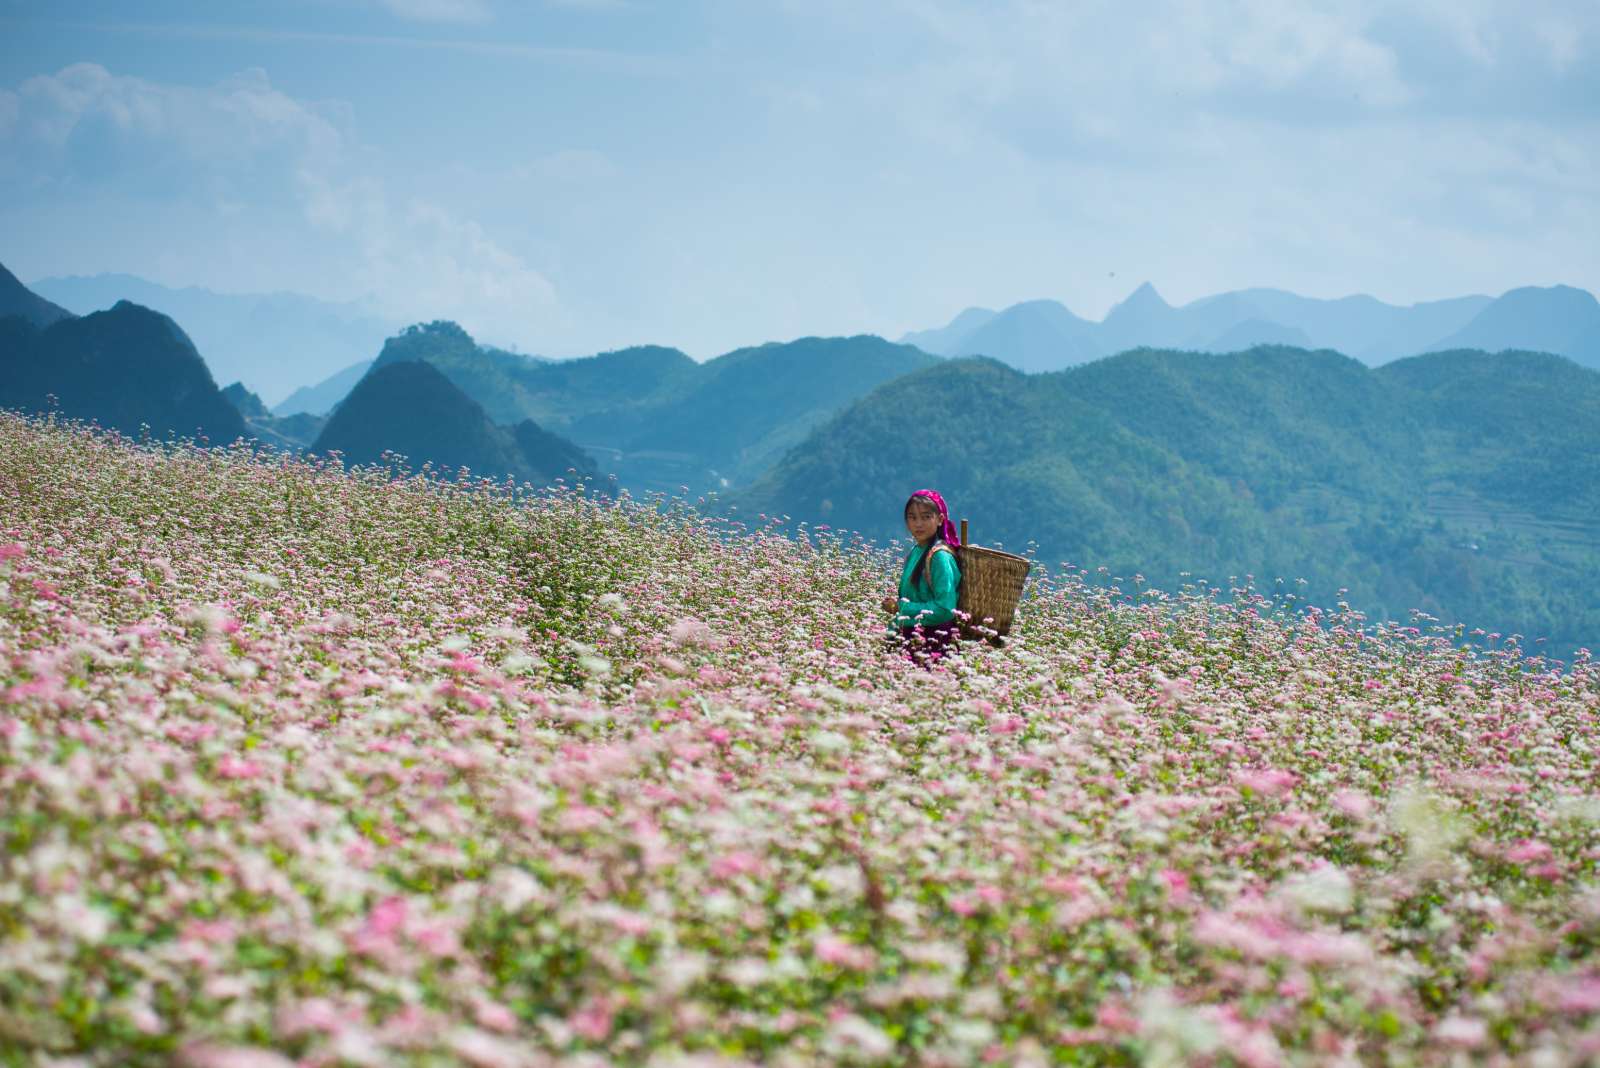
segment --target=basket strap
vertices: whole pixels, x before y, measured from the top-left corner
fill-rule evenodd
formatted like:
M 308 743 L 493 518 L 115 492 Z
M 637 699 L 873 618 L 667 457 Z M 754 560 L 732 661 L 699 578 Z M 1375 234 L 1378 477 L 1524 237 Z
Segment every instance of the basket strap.
M 933 553 L 943 552 L 950 554 L 956 563 L 958 571 L 958 588 L 966 586 L 966 576 L 960 565 L 960 556 L 955 549 L 943 542 L 938 542 L 929 550 L 930 558 Z

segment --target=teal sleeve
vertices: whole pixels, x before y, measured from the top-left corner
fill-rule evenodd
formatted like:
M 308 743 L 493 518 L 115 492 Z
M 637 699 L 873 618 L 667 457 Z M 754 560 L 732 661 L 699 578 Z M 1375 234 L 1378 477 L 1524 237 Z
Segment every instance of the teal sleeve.
M 932 627 L 951 622 L 955 617 L 960 577 L 960 571 L 952 552 L 935 552 L 928 566 L 929 578 L 933 599 L 929 601 L 914 601 L 902 596 L 900 610 L 895 619 L 895 627 L 907 627 L 917 625 Z

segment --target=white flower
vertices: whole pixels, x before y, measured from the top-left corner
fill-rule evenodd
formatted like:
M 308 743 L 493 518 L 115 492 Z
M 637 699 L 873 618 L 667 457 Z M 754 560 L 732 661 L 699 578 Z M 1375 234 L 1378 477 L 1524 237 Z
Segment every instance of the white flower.
M 1287 898 L 1303 911 L 1341 914 L 1349 911 L 1353 903 L 1353 885 L 1347 873 L 1334 864 L 1322 864 L 1312 870 L 1292 876 L 1283 883 L 1282 891 Z
M 845 1014 L 835 1020 L 824 1039 L 824 1047 L 832 1056 L 867 1061 L 885 1058 L 895 1050 L 894 1041 L 880 1029 L 856 1014 Z

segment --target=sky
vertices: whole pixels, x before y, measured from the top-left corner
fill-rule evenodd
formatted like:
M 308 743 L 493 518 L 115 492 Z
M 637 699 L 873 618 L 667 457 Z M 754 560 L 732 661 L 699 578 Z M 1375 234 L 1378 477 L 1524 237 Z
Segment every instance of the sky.
M 1050 297 L 1093 319 L 1148 279 L 1173 304 L 1234 288 L 1269 285 L 1324 298 L 1364 291 L 1394 304 L 1557 283 L 1600 289 L 1600 1 L 1154 0 L 1144 3 L 1019 0 L 231 0 L 0 0 L 0 261 L 23 279 L 114 271 L 228 292 L 288 291 L 371 304 L 399 322 L 454 318 L 483 341 L 561 357 L 644 343 L 675 345 L 701 359 L 745 345 L 809 335 L 884 334 L 941 325 L 964 307 Z

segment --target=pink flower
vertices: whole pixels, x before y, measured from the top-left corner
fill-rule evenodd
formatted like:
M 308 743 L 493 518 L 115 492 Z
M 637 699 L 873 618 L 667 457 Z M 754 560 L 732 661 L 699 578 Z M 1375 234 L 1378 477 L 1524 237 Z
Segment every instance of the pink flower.
M 847 970 L 864 971 L 871 968 L 876 958 L 870 949 L 852 944 L 830 935 L 818 939 L 813 949 L 818 960 Z
M 712 861 L 709 870 L 715 879 L 721 880 L 757 872 L 761 867 L 761 860 L 750 852 L 736 852 L 721 856 Z
M 1567 1013 L 1586 1014 L 1600 1012 L 1600 976 L 1590 974 L 1568 980 L 1555 999 L 1557 1007 Z
M 1332 796 L 1332 803 L 1341 811 L 1354 818 L 1362 819 L 1368 816 L 1372 810 L 1372 802 L 1369 796 L 1359 791 L 1351 789 L 1341 789 Z
M 217 763 L 216 772 L 221 777 L 231 779 L 251 779 L 260 776 L 263 772 L 263 768 L 258 763 L 229 754 L 225 754 Z
M 1531 839 L 1522 839 L 1506 850 L 1505 855 L 1509 861 L 1523 865 L 1549 860 L 1553 855 L 1553 849 L 1546 843 Z
M 1274 768 L 1240 771 L 1234 774 L 1234 780 L 1236 784 L 1256 794 L 1268 797 L 1280 797 L 1290 792 L 1299 780 L 1298 776 L 1286 770 Z
M 209 920 L 197 919 L 186 924 L 180 936 L 182 940 L 209 943 L 221 943 L 233 940 L 235 936 L 234 924 L 227 920 Z
M 491 1000 L 484 1000 L 477 1003 L 474 1009 L 474 1017 L 479 1024 L 491 1030 L 507 1033 L 515 1031 L 518 1026 L 518 1019 L 511 1010 L 499 1002 Z
M 606 999 L 596 997 L 590 999 L 567 1019 L 567 1023 L 577 1035 L 591 1042 L 598 1042 L 604 1039 L 610 1034 L 613 1024 L 613 1011 Z
M 180 1054 L 181 1062 L 190 1068 L 296 1068 L 294 1061 L 276 1052 L 259 1047 L 227 1046 L 197 1044 L 185 1047 Z
M 1183 903 L 1191 900 L 1189 879 L 1185 873 L 1171 868 L 1165 868 L 1160 873 L 1160 877 L 1166 885 L 1170 899 L 1177 903 Z
M 379 940 L 391 939 L 401 928 L 405 922 L 408 910 L 405 899 L 398 896 L 390 896 L 379 901 L 368 914 L 362 933 L 366 937 Z

